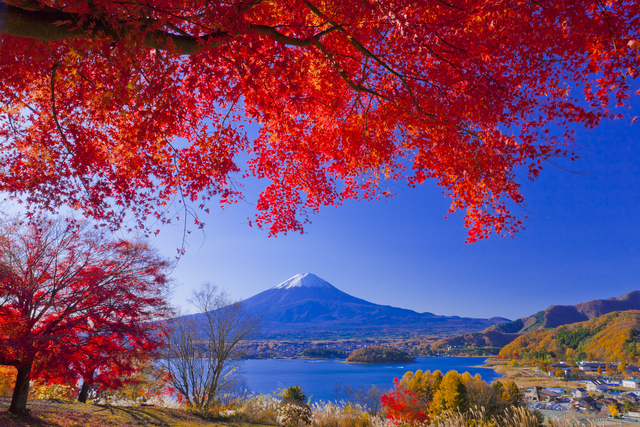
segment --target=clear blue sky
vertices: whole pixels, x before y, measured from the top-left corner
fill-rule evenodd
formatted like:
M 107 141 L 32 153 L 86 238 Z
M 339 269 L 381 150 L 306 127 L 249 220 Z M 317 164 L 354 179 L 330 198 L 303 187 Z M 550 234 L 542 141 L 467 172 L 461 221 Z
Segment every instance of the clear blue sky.
M 235 298 L 247 298 L 267 289 L 298 273 L 312 272 L 350 294 L 373 302 L 438 314 L 471 317 L 503 316 L 512 319 L 530 315 L 553 304 L 573 304 L 593 299 L 615 297 L 640 287 L 640 123 L 633 125 L 628 118 L 607 123 L 592 131 L 579 131 L 576 145 L 582 158 L 577 161 L 557 160 L 558 165 L 578 173 L 571 173 L 549 164 L 536 183 L 524 183 L 523 188 L 529 219 L 524 230 L 512 238 L 495 237 L 469 245 L 464 243 L 466 234 L 461 213 L 444 220 L 449 204 L 432 182 L 414 190 L 397 183 L 397 196 L 385 201 L 351 202 L 337 208 L 326 208 L 312 217 L 304 235 L 297 234 L 268 238 L 267 231 L 247 226 L 247 219 L 255 213 L 249 204 L 241 204 L 207 216 L 204 234 L 196 231 L 187 238 L 190 246 L 172 274 L 179 285 L 173 298 L 176 304 L 185 305 L 191 290 L 204 281 L 211 281 L 226 289 Z M 159 236 L 151 241 L 170 257 L 180 244 L 182 229 L 176 226 L 163 228 Z M 640 114 L 637 101 L 631 116 Z M 256 190 L 249 186 L 249 199 Z

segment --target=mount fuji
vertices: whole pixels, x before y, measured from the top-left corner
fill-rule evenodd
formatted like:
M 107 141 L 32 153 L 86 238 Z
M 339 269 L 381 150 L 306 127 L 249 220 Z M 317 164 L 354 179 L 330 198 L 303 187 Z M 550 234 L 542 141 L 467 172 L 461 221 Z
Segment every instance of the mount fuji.
M 307 273 L 294 276 L 283 282 L 242 302 L 246 310 L 253 314 L 263 316 L 265 320 L 262 337 L 266 339 L 274 339 L 297 338 L 312 339 L 348 337 L 407 337 L 423 333 L 450 335 L 466 331 L 478 331 L 494 324 L 509 321 L 503 318 L 479 319 L 451 316 L 439 316 L 432 313 L 419 313 L 412 310 L 377 304 L 349 295 L 314 274 Z

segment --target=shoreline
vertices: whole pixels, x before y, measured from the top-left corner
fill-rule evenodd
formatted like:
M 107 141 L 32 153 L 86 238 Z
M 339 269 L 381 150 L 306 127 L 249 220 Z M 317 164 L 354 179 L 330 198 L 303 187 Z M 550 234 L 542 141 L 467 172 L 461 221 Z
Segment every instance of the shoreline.
M 508 361 L 489 361 L 480 367 L 494 370 L 497 373 L 502 375 L 502 379 L 513 381 L 519 388 L 530 388 L 534 386 L 567 388 L 566 382 L 553 376 L 549 376 L 528 366 L 508 366 Z M 501 380 L 497 379 L 492 382 Z
M 355 362 L 353 362 L 345 361 L 341 363 L 357 365 L 382 366 L 387 365 L 402 365 L 410 363 L 417 363 L 417 360 L 407 361 L 392 362 L 380 363 Z

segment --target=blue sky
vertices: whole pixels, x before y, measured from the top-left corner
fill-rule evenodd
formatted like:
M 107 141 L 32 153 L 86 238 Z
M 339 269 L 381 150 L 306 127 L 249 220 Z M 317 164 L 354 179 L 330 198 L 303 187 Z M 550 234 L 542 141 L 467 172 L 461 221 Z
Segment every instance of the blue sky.
M 461 213 L 445 219 L 448 203 L 433 182 L 415 190 L 398 183 L 395 187 L 398 195 L 385 201 L 351 202 L 336 208 L 326 208 L 313 217 L 303 236 L 296 233 L 268 239 L 267 231 L 247 226 L 247 219 L 255 213 L 250 203 L 243 203 L 207 216 L 204 234 L 196 231 L 188 237 L 189 248 L 172 273 L 179 285 L 173 297 L 176 304 L 184 306 L 191 290 L 204 281 L 211 281 L 226 289 L 235 299 L 247 298 L 267 289 L 298 273 L 312 272 L 349 294 L 374 302 L 438 314 L 471 317 L 501 316 L 513 319 L 530 315 L 553 304 L 573 304 L 593 299 L 614 297 L 640 288 L 640 144 L 640 124 L 631 124 L 628 118 L 607 123 L 592 131 L 579 131 L 576 140 L 581 158 L 574 162 L 560 158 L 556 163 L 571 173 L 549 164 L 536 183 L 525 182 L 522 189 L 529 217 L 525 229 L 513 238 L 494 237 L 470 245 L 464 243 L 466 234 Z M 159 236 L 151 241 L 167 255 L 172 255 L 180 242 L 182 228 L 164 227 Z M 254 188 L 248 187 L 249 199 Z

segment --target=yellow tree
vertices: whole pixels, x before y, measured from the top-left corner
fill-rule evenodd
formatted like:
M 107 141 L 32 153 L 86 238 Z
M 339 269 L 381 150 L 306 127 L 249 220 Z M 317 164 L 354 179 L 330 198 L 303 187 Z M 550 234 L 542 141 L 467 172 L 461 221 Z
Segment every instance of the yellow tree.
M 619 411 L 616 405 L 614 404 L 610 404 L 612 405 L 608 405 L 607 407 L 610 413 L 613 418 L 616 418 L 619 413 Z
M 410 390 L 415 393 L 425 402 L 432 401 L 433 396 L 440 386 L 443 379 L 441 371 L 437 370 L 432 373 L 428 370 L 424 372 L 419 370 L 414 373 L 412 372 L 407 372 L 400 381 L 400 386 L 405 389 Z
M 462 380 L 457 371 L 449 371 L 444 377 L 439 388 L 434 395 L 432 403 L 430 406 L 431 413 L 436 417 L 444 412 L 448 411 L 463 412 L 467 407 L 467 402 L 466 389 Z
M 477 374 L 473 377 L 466 371 L 461 377 L 466 390 L 467 407 L 471 408 L 476 407 L 485 409 L 485 416 L 488 418 L 497 414 L 505 409 L 507 405 L 500 405 L 501 396 L 504 392 L 504 388 L 501 383 L 499 388 L 494 388 L 482 380 L 481 376 Z
M 504 388 L 502 393 L 501 400 L 508 406 L 522 406 L 522 395 L 520 390 L 517 385 L 513 381 L 507 380 L 504 384 Z

